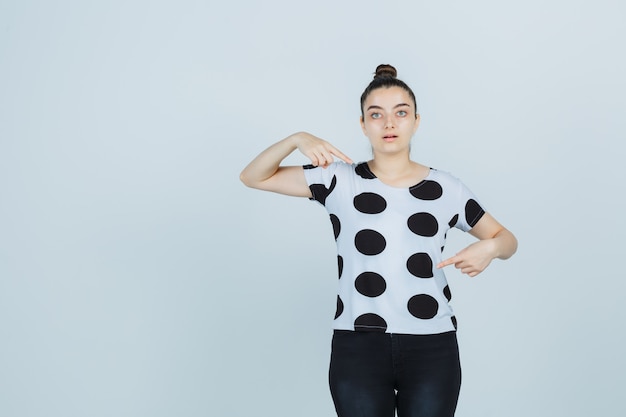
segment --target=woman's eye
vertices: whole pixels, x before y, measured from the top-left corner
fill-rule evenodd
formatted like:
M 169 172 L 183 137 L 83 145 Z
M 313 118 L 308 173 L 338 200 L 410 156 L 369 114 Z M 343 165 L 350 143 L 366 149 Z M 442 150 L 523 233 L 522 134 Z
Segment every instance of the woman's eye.
M 407 115 L 407 112 L 403 110 L 399 111 L 398 111 L 397 115 L 401 117 L 403 117 Z
M 373 119 L 377 119 L 381 117 L 381 114 L 379 113 L 372 113 L 371 116 Z

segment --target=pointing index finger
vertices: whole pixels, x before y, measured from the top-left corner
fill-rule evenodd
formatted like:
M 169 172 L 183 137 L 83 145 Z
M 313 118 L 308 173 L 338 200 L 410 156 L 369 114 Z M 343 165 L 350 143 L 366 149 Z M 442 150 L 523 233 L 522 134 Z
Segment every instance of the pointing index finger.
M 351 164 L 353 163 L 352 159 L 347 156 L 339 150 L 333 146 L 331 152 L 333 154 L 345 162 L 349 164 Z
M 455 263 L 456 261 L 456 256 L 453 256 L 437 264 L 437 268 L 439 269 L 444 267 Z

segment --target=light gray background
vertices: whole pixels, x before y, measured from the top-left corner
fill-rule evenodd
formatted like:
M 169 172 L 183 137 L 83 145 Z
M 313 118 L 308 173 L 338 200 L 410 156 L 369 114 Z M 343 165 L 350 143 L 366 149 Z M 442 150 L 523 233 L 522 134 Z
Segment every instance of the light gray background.
M 246 189 L 237 178 L 242 167 L 263 148 L 295 131 L 306 130 L 330 140 L 355 160 L 369 159 L 369 147 L 360 130 L 358 98 L 378 63 L 393 63 L 417 95 L 423 122 L 413 144 L 414 159 L 462 177 L 486 207 L 518 236 L 521 249 L 509 262 L 495 261 L 487 272 L 473 279 L 448 270 L 459 326 L 464 378 L 458 417 L 625 415 L 624 324 L 624 153 L 626 102 L 625 7 L 621 1 L 389 1 L 243 2 L 118 0 L 105 2 L 24 0 L 0 2 L 0 415 L 5 417 L 102 416 L 332 416 L 333 410 L 326 383 L 332 317 L 335 310 L 336 266 L 332 230 L 324 209 L 308 201 Z M 450 255 L 472 240 L 460 233 L 451 233 L 447 250 Z M 307 162 L 295 154 L 290 163 Z

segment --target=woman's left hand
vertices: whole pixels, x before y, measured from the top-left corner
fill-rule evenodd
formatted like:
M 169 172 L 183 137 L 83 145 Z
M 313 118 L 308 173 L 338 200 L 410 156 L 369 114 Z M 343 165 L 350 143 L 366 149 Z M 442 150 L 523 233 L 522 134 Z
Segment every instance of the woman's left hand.
M 473 277 L 484 271 L 494 258 L 494 243 L 492 239 L 486 239 L 475 242 L 453 256 L 441 262 L 437 266 L 438 269 L 452 264 L 463 273 L 471 277 Z
M 452 264 L 463 273 L 473 277 L 484 271 L 494 258 L 507 259 L 517 250 L 517 240 L 513 234 L 494 219 L 489 213 L 485 213 L 478 222 L 469 232 L 471 234 L 480 240 L 468 246 L 454 256 L 443 261 L 438 264 L 436 268 L 442 268 Z

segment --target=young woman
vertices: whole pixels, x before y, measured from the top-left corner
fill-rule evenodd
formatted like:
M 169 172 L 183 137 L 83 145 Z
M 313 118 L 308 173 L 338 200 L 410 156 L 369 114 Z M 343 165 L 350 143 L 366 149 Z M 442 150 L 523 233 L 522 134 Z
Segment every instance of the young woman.
M 241 173 L 241 180 L 249 187 L 312 199 L 323 205 L 330 215 L 338 252 L 339 287 L 333 337 L 329 378 L 332 397 L 339 417 L 393 417 L 396 410 L 399 417 L 448 417 L 454 415 L 460 387 L 461 374 L 456 336 L 456 319 L 449 304 L 451 294 L 442 268 L 451 264 L 472 278 L 482 272 L 494 258 L 507 259 L 516 251 L 517 241 L 512 234 L 483 209 L 469 189 L 455 177 L 410 160 L 410 142 L 420 123 L 414 93 L 404 82 L 396 78 L 396 69 L 388 65 L 379 65 L 372 81 L 361 96 L 361 128 L 372 144 L 373 158 L 366 162 L 356 163 L 328 142 L 307 133 L 296 133 L 271 146 L 256 157 Z M 468 232 L 479 239 L 449 259 L 441 259 L 447 232 L 452 226 Z M 297 149 L 312 161 L 310 166 L 281 166 L 283 159 Z

